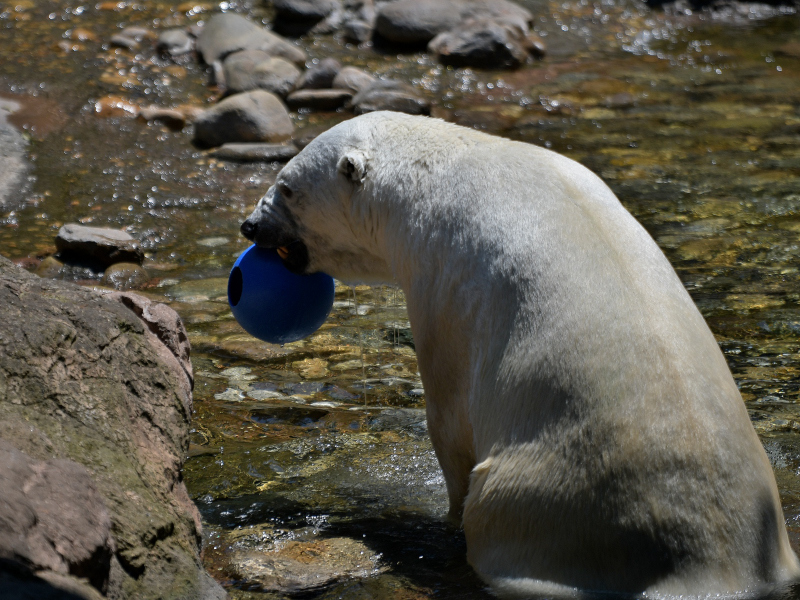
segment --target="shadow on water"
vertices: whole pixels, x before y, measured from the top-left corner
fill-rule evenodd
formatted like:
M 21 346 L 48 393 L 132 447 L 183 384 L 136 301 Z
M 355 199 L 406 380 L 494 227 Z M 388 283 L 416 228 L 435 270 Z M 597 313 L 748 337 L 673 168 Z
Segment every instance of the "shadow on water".
M 434 597 L 447 599 L 468 598 L 488 600 L 493 597 L 466 561 L 466 545 L 462 531 L 445 520 L 411 511 L 395 510 L 385 511 L 371 510 L 368 505 L 358 515 L 351 512 L 327 512 L 321 525 L 313 507 L 277 496 L 252 495 L 228 500 L 218 500 L 212 504 L 200 507 L 204 521 L 212 528 L 234 529 L 268 523 L 287 530 L 313 529 L 315 540 L 346 538 L 358 540 L 380 557 L 381 567 L 388 567 L 393 577 L 406 581 L 413 587 L 428 590 L 441 589 Z M 335 597 L 332 591 L 353 584 L 336 582 L 318 591 L 291 593 L 292 598 L 320 598 Z M 442 580 L 447 582 L 447 590 L 441 590 Z M 245 588 L 252 587 L 243 582 Z

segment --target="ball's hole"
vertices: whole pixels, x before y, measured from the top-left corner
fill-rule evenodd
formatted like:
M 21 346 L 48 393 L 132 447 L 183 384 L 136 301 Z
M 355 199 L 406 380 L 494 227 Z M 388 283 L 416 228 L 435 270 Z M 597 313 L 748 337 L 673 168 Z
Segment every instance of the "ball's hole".
M 239 267 L 235 267 L 230 274 L 228 285 L 228 293 L 229 303 L 233 306 L 237 306 L 242 296 L 243 288 L 243 278 L 241 270 Z

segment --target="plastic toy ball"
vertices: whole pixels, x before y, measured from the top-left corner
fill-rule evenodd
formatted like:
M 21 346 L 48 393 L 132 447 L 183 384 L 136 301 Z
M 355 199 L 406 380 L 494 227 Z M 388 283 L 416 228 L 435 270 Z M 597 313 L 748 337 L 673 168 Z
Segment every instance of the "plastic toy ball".
M 334 298 L 334 279 L 326 274 L 298 275 L 291 272 L 285 267 L 276 251 L 259 248 L 254 245 L 241 254 L 233 265 L 228 282 L 228 299 L 233 315 L 241 326 L 251 335 L 267 342 L 278 344 L 293 342 L 308 336 L 318 329 L 326 319 L 331 310 Z

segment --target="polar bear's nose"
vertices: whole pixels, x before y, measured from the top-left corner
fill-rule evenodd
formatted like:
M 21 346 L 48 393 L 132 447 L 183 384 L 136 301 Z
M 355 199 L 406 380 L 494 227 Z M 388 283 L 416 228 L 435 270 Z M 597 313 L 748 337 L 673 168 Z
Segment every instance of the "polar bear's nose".
M 244 237 L 252 241 L 255 237 L 257 229 L 257 225 L 249 220 L 245 220 L 241 225 L 240 230 Z

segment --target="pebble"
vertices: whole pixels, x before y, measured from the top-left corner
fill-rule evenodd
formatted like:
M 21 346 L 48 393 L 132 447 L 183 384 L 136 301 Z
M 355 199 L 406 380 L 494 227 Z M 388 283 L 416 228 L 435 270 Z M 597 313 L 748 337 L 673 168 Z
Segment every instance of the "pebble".
M 129 116 L 134 117 L 138 115 L 139 111 L 139 107 L 132 103 L 128 100 L 117 96 L 106 96 L 95 101 L 95 113 L 97 116 L 104 117 Z
M 74 41 L 85 42 L 97 42 L 98 40 L 97 36 L 91 31 L 84 28 L 76 28 L 71 30 L 69 34 L 69 39 Z

